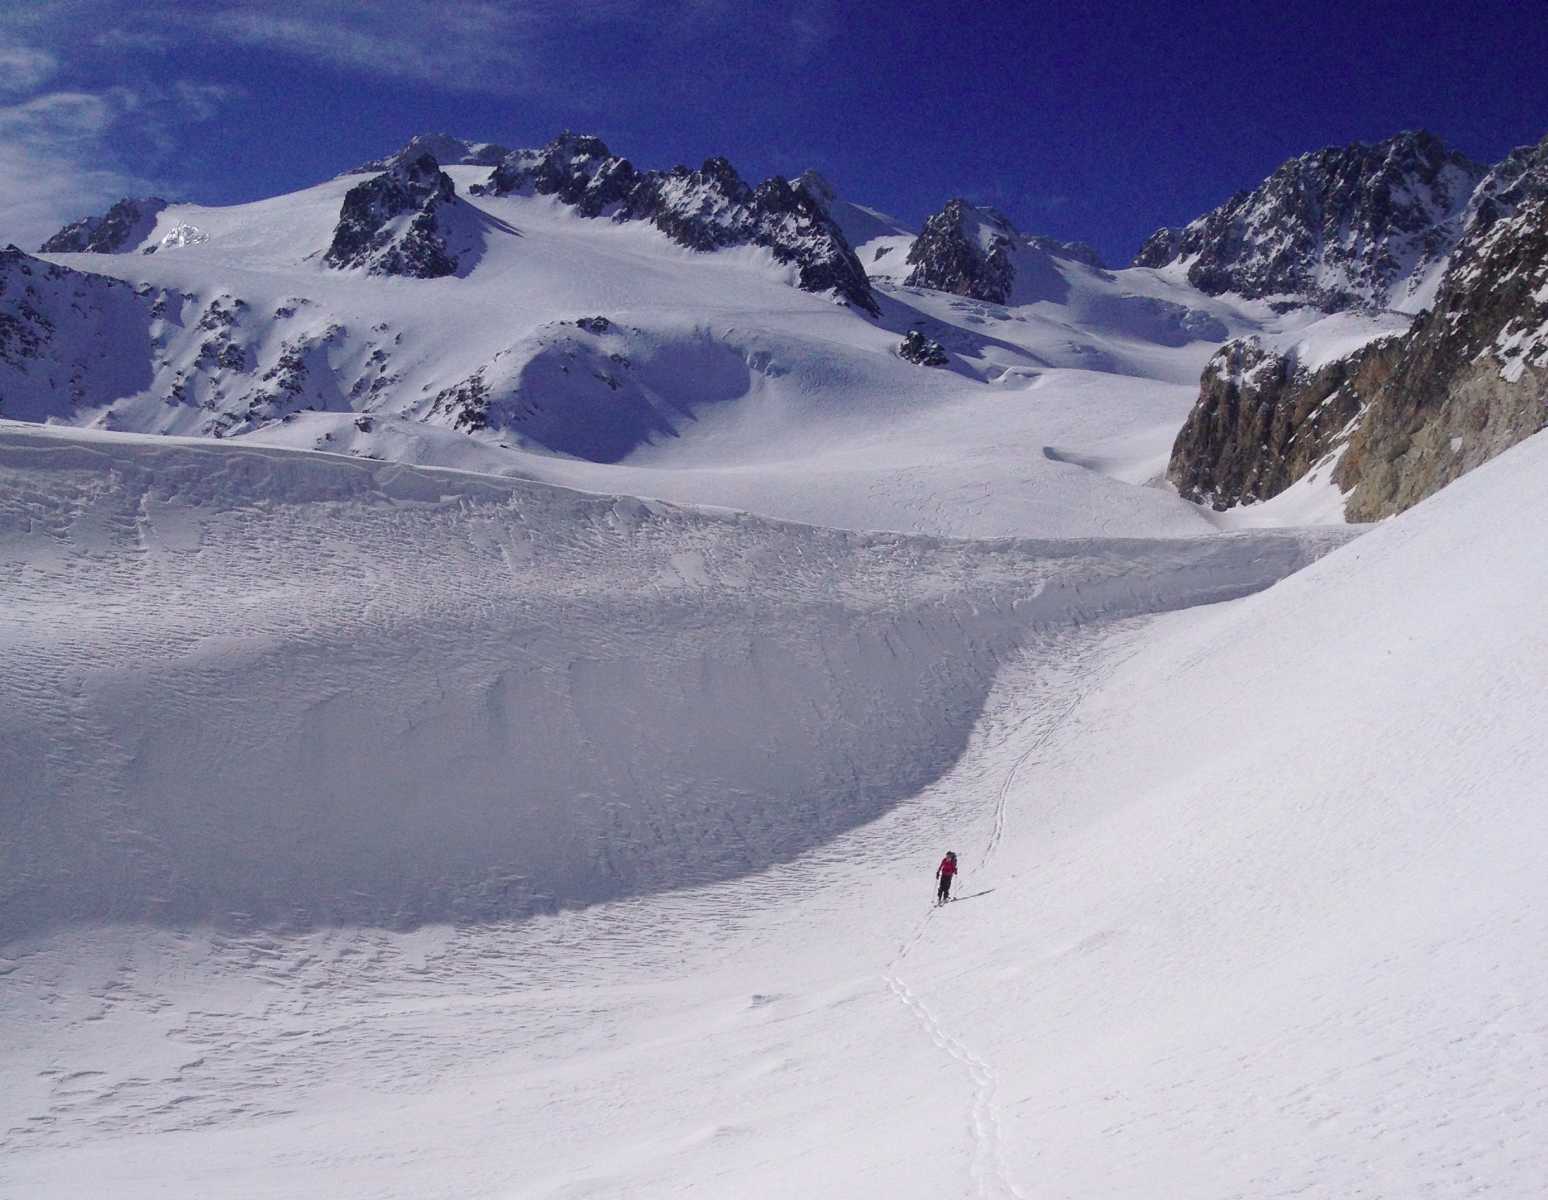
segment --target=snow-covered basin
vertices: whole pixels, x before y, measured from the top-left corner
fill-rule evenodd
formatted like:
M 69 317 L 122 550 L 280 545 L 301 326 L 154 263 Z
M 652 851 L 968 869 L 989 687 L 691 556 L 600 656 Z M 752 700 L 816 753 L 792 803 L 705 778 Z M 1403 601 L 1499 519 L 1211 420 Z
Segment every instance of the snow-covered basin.
M 977 542 L 848 533 L 507 480 L 283 450 L 15 427 L 0 432 L 0 531 L 6 565 L 0 768 L 9 792 L 0 813 L 1 937 L 84 919 L 301 926 L 348 921 L 403 928 L 427 921 L 501 919 L 756 871 L 874 817 L 935 779 L 961 754 L 1001 657 L 1033 629 L 1207 602 L 1259 590 L 1348 533 L 1143 541 Z
M 506 922 L 391 931 L 341 927 L 296 934 L 90 925 L 11 943 L 0 989 L 9 1035 L 2 1070 L 0 1189 L 28 1196 L 432 1197 L 837 1196 L 1535 1196 L 1548 1176 L 1548 1013 L 1543 1009 L 1547 820 L 1542 804 L 1545 644 L 1540 599 L 1548 585 L 1548 440 L 1535 438 L 1277 586 L 1243 600 L 1150 618 L 1031 622 L 1006 643 L 957 757 L 916 794 L 789 862 L 721 882 Z M 932 912 L 930 871 L 946 847 L 962 854 L 961 902 Z M 1129 544 L 1136 562 L 1159 546 Z

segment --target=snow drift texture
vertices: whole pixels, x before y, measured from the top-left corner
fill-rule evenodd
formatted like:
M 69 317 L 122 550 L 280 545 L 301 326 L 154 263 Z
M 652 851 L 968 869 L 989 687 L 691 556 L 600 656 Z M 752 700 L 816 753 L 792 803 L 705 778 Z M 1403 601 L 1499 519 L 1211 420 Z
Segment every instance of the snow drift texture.
M 916 792 L 960 753 L 998 656 L 1033 622 L 1148 611 L 1247 593 L 1307 562 L 1309 544 L 1293 536 L 1170 542 L 964 543 L 821 530 L 517 483 L 269 450 L 72 440 L 16 432 L 0 435 L 0 535 L 19 575 L 5 629 L 3 871 L 7 936 L 53 921 L 98 919 L 401 923 L 503 916 L 724 876 L 794 854 Z

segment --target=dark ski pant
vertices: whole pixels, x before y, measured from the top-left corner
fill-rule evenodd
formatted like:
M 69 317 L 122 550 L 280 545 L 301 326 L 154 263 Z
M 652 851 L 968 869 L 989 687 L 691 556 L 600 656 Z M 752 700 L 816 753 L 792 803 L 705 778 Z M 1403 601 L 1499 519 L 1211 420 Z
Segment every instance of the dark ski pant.
M 941 874 L 939 881 L 937 900 L 938 903 L 943 903 L 949 900 L 949 895 L 952 884 L 953 876 L 948 874 Z

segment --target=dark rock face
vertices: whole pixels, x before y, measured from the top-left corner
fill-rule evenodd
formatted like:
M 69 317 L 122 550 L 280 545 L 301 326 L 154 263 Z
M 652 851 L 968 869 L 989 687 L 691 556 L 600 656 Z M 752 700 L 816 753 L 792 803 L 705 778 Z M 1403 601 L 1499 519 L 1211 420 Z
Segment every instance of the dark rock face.
M 1007 303 L 1015 276 L 1014 255 L 1020 236 L 1005 216 L 991 209 L 976 209 L 961 198 L 951 200 L 941 212 L 929 218 L 907 254 L 906 262 L 913 268 L 904 280 L 906 286 L 925 287 L 992 303 Z
M 846 301 L 874 315 L 879 310 L 864 271 L 836 224 L 813 194 L 777 176 L 752 189 L 725 158 L 710 158 L 696 171 L 680 166 L 668 172 L 638 171 L 628 160 L 612 155 L 601 139 L 566 132 L 541 149 L 516 151 L 505 158 L 477 192 L 490 195 L 524 194 L 553 195 L 587 217 L 648 221 L 679 244 L 701 252 L 749 244 L 769 249 L 777 261 L 797 267 L 800 288 L 815 292 L 834 291 Z
M 993 304 L 1063 299 L 1068 289 L 1053 260 L 1075 261 L 1100 272 L 1103 268 L 1096 250 L 1082 243 L 1065 243 L 1049 237 L 1021 235 L 1005 215 L 991 208 L 974 206 L 958 197 L 927 220 L 920 235 L 912 242 L 905 260 L 911 269 L 903 280 L 905 286 L 929 288 Z
M 1514 155 L 1495 173 L 1501 184 L 1482 197 L 1489 207 L 1455 250 L 1432 308 L 1404 334 L 1366 347 L 1349 357 L 1310 373 L 1253 342 L 1233 342 L 1219 351 L 1204 373 L 1199 400 L 1174 447 L 1168 475 L 1185 497 L 1221 508 L 1273 497 L 1334 451 L 1342 451 L 1331 478 L 1347 495 L 1345 514 L 1352 521 L 1376 520 L 1403 510 L 1548 425 L 1548 157 L 1540 147 Z
M 431 278 L 455 274 L 459 261 L 448 249 L 440 214 L 456 200 L 453 182 L 440 168 L 435 159 L 428 154 L 394 168 L 349 190 L 345 197 L 333 240 L 323 258 L 329 266 L 341 269 L 364 267 L 370 274 Z M 406 225 L 398 219 L 413 213 Z
M 1334 480 L 1352 492 L 1345 511 L 1350 520 L 1373 520 L 1402 510 L 1548 425 L 1548 198 L 1529 201 L 1511 216 L 1500 216 L 1459 247 L 1433 308 L 1403 339 L 1401 354 L 1390 380 L 1373 399 L 1339 464 Z
M 1131 266 L 1157 268 L 1165 266 L 1181 256 L 1182 230 L 1168 227 L 1163 227 L 1151 234 L 1142 245 L 1132 262 Z
M 1187 258 L 1190 283 L 1209 294 L 1235 292 L 1252 299 L 1285 294 L 1332 312 L 1353 307 L 1400 307 L 1418 273 L 1444 259 L 1462 235 L 1468 202 L 1486 170 L 1423 132 L 1402 134 L 1373 145 L 1358 143 L 1305 154 L 1282 165 L 1256 190 L 1244 192 L 1180 230 L 1162 229 L 1148 239 L 1134 261 L 1135 266 L 1158 267 Z
M 898 352 L 902 358 L 917 365 L 936 367 L 947 365 L 949 359 L 945 350 L 938 341 L 929 338 L 917 330 L 911 330 L 900 345 Z
M 40 253 L 122 253 L 130 251 L 152 231 L 161 212 L 169 203 L 158 196 L 138 199 L 125 198 L 113 205 L 103 216 L 86 218 L 65 227 L 44 242 L 40 249 Z
M 1174 444 L 1167 476 L 1185 499 L 1221 510 L 1270 498 L 1298 480 L 1340 444 L 1367 398 L 1391 375 L 1391 342 L 1377 342 L 1354 355 L 1309 372 L 1254 337 L 1227 342 L 1211 359 L 1202 375 L 1200 397 Z
M 343 174 L 375 174 L 390 171 L 397 167 L 405 166 L 428 154 L 441 165 L 472 165 L 495 166 L 511 152 L 507 148 L 493 143 L 478 143 L 444 134 L 415 134 L 403 148 L 391 155 L 365 163 Z

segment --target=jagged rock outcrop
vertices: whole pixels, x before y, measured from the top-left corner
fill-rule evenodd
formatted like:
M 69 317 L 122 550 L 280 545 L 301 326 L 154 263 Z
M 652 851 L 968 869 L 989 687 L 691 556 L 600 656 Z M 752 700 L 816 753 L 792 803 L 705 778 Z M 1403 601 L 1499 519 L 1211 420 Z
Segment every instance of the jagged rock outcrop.
M 1182 260 L 1190 283 L 1209 294 L 1232 292 L 1251 298 L 1286 297 L 1333 311 L 1356 307 L 1403 307 L 1464 234 L 1470 198 L 1486 173 L 1485 168 L 1448 149 L 1430 133 L 1403 133 L 1379 143 L 1329 147 L 1283 163 L 1259 188 L 1233 196 L 1227 203 L 1180 229 L 1161 229 L 1147 241 L 1133 262 L 1138 267 L 1160 267 Z
M 341 269 L 362 268 L 371 274 L 431 278 L 455 274 L 459 260 L 449 247 L 442 215 L 456 202 L 455 187 L 432 155 L 423 154 L 350 189 L 345 197 L 334 237 L 323 258 L 329 266 Z
M 457 165 L 495 166 L 510 153 L 509 148 L 493 143 L 475 142 L 442 133 L 415 134 L 405 146 L 393 154 L 362 164 L 342 174 L 376 174 L 410 164 L 428 153 L 440 166 Z
M 1347 495 L 1345 514 L 1352 521 L 1375 520 L 1405 509 L 1548 424 L 1548 154 L 1541 147 L 1514 155 L 1465 239 L 1455 248 L 1433 305 L 1405 334 L 1369 345 L 1353 355 L 1311 372 L 1252 341 L 1231 343 L 1218 352 L 1204 372 L 1199 400 L 1174 446 L 1168 476 L 1186 497 L 1222 508 L 1272 497 L 1336 451 L 1339 455 L 1331 478 Z
M 990 208 L 976 208 L 958 197 L 948 202 L 941 212 L 930 217 L 908 252 L 906 262 L 913 268 L 904 279 L 905 286 L 925 287 L 1001 305 L 1008 302 L 1015 276 L 1014 255 L 1021 236 L 1005 216 Z
M 0 252 L 0 417 L 34 422 L 59 421 L 146 432 L 218 437 L 293 418 L 299 411 L 361 407 L 402 382 L 394 364 L 399 337 L 386 322 L 353 333 L 305 298 L 292 297 L 271 311 L 224 291 L 203 295 L 127 282 L 34 258 L 12 247 Z
M 946 351 L 939 342 L 927 337 L 918 330 L 910 330 L 897 350 L 901 358 L 918 365 L 935 367 L 947 365 L 949 359 Z
M 1345 513 L 1351 521 L 1372 520 L 1401 511 L 1548 425 L 1548 198 L 1531 200 L 1510 216 L 1500 216 L 1459 247 L 1432 309 L 1403 339 L 1402 351 L 1389 380 L 1371 402 L 1336 470 L 1335 481 L 1351 492 Z
M 905 286 L 929 288 L 993 304 L 1020 303 L 1062 299 L 1068 289 L 1054 260 L 1074 261 L 1099 272 L 1103 270 L 1098 252 L 1083 243 L 1066 243 L 1047 236 L 1021 234 L 1004 214 L 990 207 L 976 207 L 958 197 L 928 219 L 919 235 L 910 245 L 904 262 L 911 268 L 902 281 Z
M 159 197 L 124 198 L 113 205 L 104 215 L 89 217 L 66 226 L 42 244 L 39 253 L 125 253 L 131 251 L 150 235 L 160 214 L 168 205 L 168 201 Z
M 843 234 L 813 194 L 776 176 L 753 188 L 742 180 L 726 158 L 711 158 L 695 171 L 681 165 L 669 171 L 639 171 L 626 159 L 613 155 L 599 138 L 566 132 L 541 149 L 516 151 L 506 157 L 476 192 L 493 195 L 522 193 L 554 196 L 587 217 L 648 221 L 679 244 L 701 252 L 748 244 L 767 248 L 778 262 L 795 266 L 802 290 L 833 293 L 874 315 L 878 310 L 868 279 Z
M 1297 480 L 1341 444 L 1366 401 L 1392 373 L 1393 341 L 1376 342 L 1353 355 L 1308 371 L 1292 357 L 1273 350 L 1255 336 L 1229 342 L 1212 356 L 1201 377 L 1200 396 L 1174 444 L 1167 476 L 1185 499 L 1221 510 L 1270 498 Z

